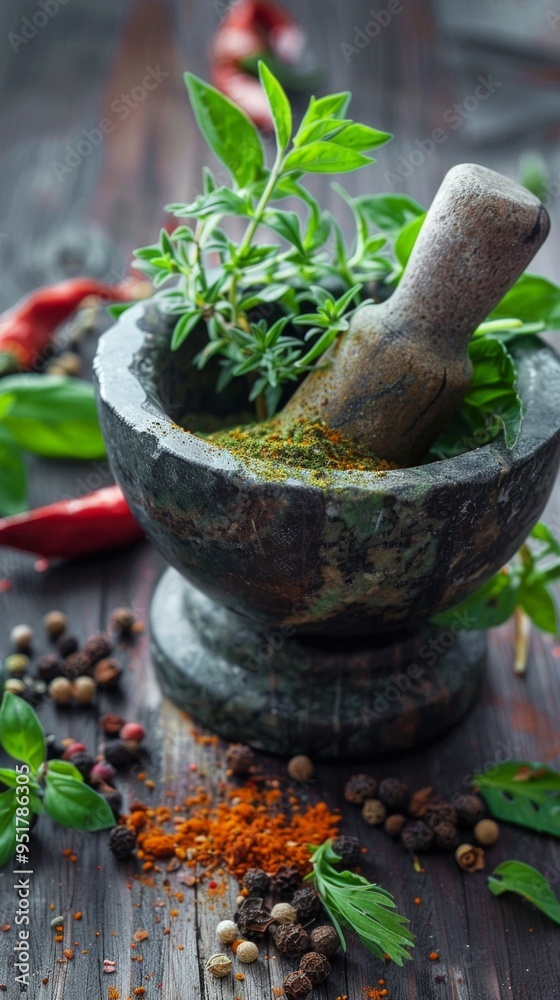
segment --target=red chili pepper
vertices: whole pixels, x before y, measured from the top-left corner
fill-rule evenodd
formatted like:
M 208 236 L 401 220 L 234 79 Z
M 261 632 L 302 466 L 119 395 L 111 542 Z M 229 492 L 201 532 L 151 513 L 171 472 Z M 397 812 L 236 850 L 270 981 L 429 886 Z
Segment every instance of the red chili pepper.
M 270 52 L 285 64 L 297 65 L 302 56 L 306 41 L 304 32 L 290 14 L 277 5 L 266 0 L 237 0 L 229 9 L 214 37 L 211 51 L 212 61 L 211 78 L 214 85 L 239 105 L 260 128 L 272 130 L 273 124 L 266 98 L 258 80 L 243 69 L 243 61 Z
M 0 316 L 0 374 L 21 370 L 29 370 L 40 360 L 58 325 L 70 316 L 76 309 L 81 301 L 88 296 L 96 296 L 107 301 L 130 301 L 132 286 L 124 282 L 119 286 L 111 286 L 90 278 L 84 277 L 64 281 L 37 289 Z
M 142 538 L 144 534 L 140 526 L 133 516 L 119 487 L 112 486 L 98 490 L 76 499 L 64 500 L 23 513 L 10 516 L 0 519 L 0 545 L 8 546 L 37 554 L 49 558 L 72 558 L 127 545 Z

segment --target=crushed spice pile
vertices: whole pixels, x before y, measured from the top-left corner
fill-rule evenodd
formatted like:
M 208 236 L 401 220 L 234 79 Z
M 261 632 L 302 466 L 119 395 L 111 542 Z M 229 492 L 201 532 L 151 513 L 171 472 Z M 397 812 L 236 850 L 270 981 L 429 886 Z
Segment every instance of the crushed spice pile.
M 303 807 L 294 796 L 290 796 L 287 809 L 283 809 L 282 792 L 277 788 L 260 788 L 249 785 L 226 791 L 227 801 L 213 805 L 203 790 L 185 800 L 182 806 L 148 808 L 140 803 L 133 803 L 129 815 L 122 819 L 137 834 L 138 856 L 144 863 L 144 870 L 148 870 L 160 860 L 176 858 L 192 869 L 200 865 L 207 873 L 222 865 L 239 880 L 251 868 L 260 868 L 272 874 L 287 865 L 295 867 L 302 876 L 311 871 L 310 856 L 306 844 L 319 844 L 337 835 L 340 823 L 340 813 L 331 811 L 324 802 Z
M 330 428 L 321 420 L 310 422 L 300 418 L 291 425 L 278 419 L 218 432 L 209 436 L 213 443 L 232 452 L 236 457 L 246 462 L 256 460 L 266 463 L 274 463 L 275 477 L 278 478 L 278 465 L 288 476 L 288 470 L 298 468 L 321 474 L 326 471 L 371 471 L 381 473 L 396 467 L 369 454 L 338 431 Z

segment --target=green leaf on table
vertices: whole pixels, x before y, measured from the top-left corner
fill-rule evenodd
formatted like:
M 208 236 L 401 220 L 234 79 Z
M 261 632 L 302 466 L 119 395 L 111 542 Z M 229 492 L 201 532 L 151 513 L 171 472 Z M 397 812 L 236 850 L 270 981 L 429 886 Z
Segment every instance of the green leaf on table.
M 279 150 L 283 150 L 287 147 L 290 140 L 292 128 L 292 116 L 290 104 L 282 86 L 265 63 L 261 61 L 258 68 L 260 81 L 267 97 L 273 121 Z
M 313 870 L 306 880 L 312 880 L 324 906 L 337 930 L 344 951 L 346 947 L 343 929 L 353 930 L 367 949 L 381 959 L 387 954 L 399 966 L 403 966 L 403 960 L 412 958 L 408 949 L 414 945 L 414 937 L 406 926 L 410 921 L 397 913 L 394 899 L 390 893 L 358 874 L 348 871 L 338 871 L 334 866 L 342 859 L 332 850 L 332 841 L 328 840 L 318 848 L 311 847 Z
M 508 317 L 516 317 L 525 323 L 544 322 L 546 330 L 560 330 L 560 287 L 553 282 L 543 277 L 525 273 L 518 279 L 489 316 L 490 320 Z
M 24 511 L 27 507 L 27 472 L 21 449 L 8 429 L 0 421 L 0 516 L 6 516 Z
M 459 604 L 448 610 L 434 616 L 430 619 L 433 624 L 445 628 L 460 624 L 461 629 L 469 631 L 496 627 L 506 622 L 512 615 L 518 602 L 518 591 L 508 572 L 500 572 L 476 590 L 474 594 Z
M 16 816 L 17 801 L 15 791 L 11 789 L 0 794 L 0 867 L 6 864 L 15 853 L 16 849 Z
M 560 903 L 544 875 L 533 867 L 523 862 L 515 860 L 511 860 L 501 863 L 488 877 L 487 883 L 490 892 L 497 897 L 505 892 L 515 892 L 531 903 L 556 923 L 560 925 Z
M 492 767 L 487 771 L 474 777 L 472 782 L 480 791 L 492 816 L 497 819 L 560 837 L 560 773 L 550 769 L 546 765 L 521 761 L 509 761 Z
M 49 768 L 46 775 L 46 783 L 44 801 L 44 807 L 49 816 L 62 826 L 92 832 L 109 828 L 115 825 L 114 814 L 105 800 L 89 786 L 70 775 L 57 773 Z
M 191 73 L 186 73 L 184 77 L 194 114 L 199 128 L 210 148 L 229 171 L 239 187 L 243 187 L 257 179 L 265 166 L 263 146 L 257 130 L 246 114 L 222 93 Z
M 394 249 L 397 260 L 404 270 L 407 264 L 426 217 L 426 213 L 424 213 L 405 225 L 399 234 L 395 242 Z
M 37 770 L 45 759 L 46 755 L 44 732 L 37 716 L 32 707 L 21 698 L 9 692 L 5 692 L 0 707 L 0 742 L 6 752 L 12 757 L 29 765 L 32 770 Z
M 336 173 L 353 171 L 376 161 L 353 149 L 346 149 L 330 141 L 319 141 L 292 150 L 286 158 L 284 166 L 285 171 L 301 170 L 313 173 Z
M 93 386 L 83 380 L 62 376 L 38 374 L 10 376 L 0 381 L 0 399 L 10 399 L 9 408 L 2 418 L 2 423 L 20 446 L 38 455 L 49 457 L 93 459 L 105 457 L 105 447 L 99 426 Z

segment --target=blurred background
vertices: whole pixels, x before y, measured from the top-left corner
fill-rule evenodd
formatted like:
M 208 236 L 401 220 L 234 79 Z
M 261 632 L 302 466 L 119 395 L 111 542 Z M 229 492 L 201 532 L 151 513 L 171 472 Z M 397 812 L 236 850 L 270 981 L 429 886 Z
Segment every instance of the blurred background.
M 224 0 L 12 0 L 0 7 L 0 83 L 2 98 L 0 109 L 0 308 L 5 308 L 34 286 L 83 272 L 115 280 L 128 272 L 131 248 L 153 241 L 165 220 L 164 204 L 190 198 L 199 190 L 201 166 L 209 159 L 190 112 L 182 77 L 186 68 L 208 79 L 210 43 L 229 5 Z M 319 71 L 312 89 L 318 94 L 345 89 L 353 90 L 352 117 L 396 134 L 394 141 L 379 151 L 377 165 L 345 179 L 350 191 L 406 191 L 428 204 L 448 167 L 465 159 L 492 166 L 512 176 L 529 175 L 543 188 L 543 195 L 556 222 L 560 220 L 560 2 L 556 0 L 306 0 L 284 0 L 284 6 L 304 28 L 307 36 L 306 61 Z M 534 269 L 559 279 L 551 249 L 545 248 Z M 335 203 L 327 181 L 319 177 L 314 184 L 325 203 Z

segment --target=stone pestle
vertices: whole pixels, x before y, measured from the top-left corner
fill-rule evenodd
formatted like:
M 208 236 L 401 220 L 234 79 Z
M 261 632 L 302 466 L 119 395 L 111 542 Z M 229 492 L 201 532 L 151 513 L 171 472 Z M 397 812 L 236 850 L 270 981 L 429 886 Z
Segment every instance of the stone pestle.
M 418 463 L 458 408 L 473 376 L 467 348 L 471 335 L 526 268 L 547 237 L 550 224 L 548 214 L 536 197 L 513 181 L 479 165 L 463 164 L 448 171 L 427 215 L 399 286 L 387 302 L 357 309 L 346 333 L 340 337 L 327 354 L 330 364 L 309 374 L 284 409 L 281 420 L 321 419 L 332 429 L 337 429 L 367 452 L 405 467 Z

